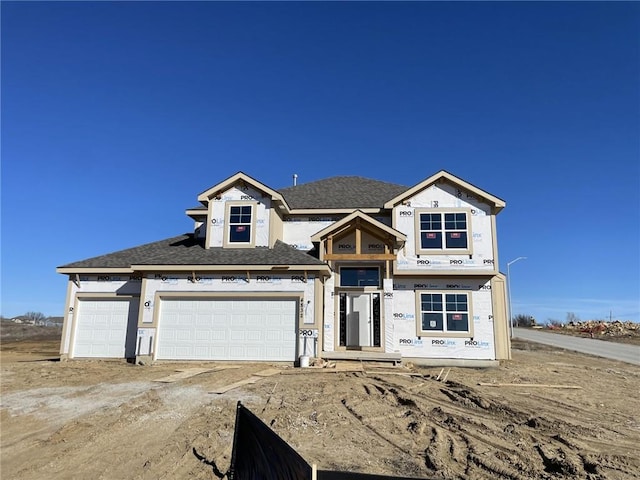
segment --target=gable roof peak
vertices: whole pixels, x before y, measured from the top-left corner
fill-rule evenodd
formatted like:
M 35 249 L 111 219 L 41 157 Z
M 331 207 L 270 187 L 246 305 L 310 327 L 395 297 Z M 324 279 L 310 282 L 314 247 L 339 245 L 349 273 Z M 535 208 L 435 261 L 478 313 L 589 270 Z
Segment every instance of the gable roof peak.
M 500 212 L 505 206 L 505 201 L 483 190 L 455 175 L 445 170 L 441 170 L 434 174 L 389 200 L 385 204 L 385 208 L 392 208 L 418 192 L 434 184 L 442 182 L 447 182 L 471 193 L 491 205 L 494 209 L 496 214 Z
M 233 175 L 204 191 L 198 195 L 198 201 L 204 204 L 224 190 L 229 188 L 238 182 L 243 182 L 249 185 L 271 197 L 272 199 L 282 201 L 282 196 L 276 191 L 259 181 L 239 170 L 237 173 Z

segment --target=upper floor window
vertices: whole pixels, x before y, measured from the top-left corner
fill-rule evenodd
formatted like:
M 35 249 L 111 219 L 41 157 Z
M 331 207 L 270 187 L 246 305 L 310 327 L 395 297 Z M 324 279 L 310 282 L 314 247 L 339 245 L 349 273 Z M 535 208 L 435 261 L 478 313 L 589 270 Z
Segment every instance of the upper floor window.
M 230 205 L 228 211 L 228 235 L 227 239 L 229 244 L 253 244 L 253 239 L 254 205 Z
M 471 248 L 469 240 L 470 234 L 470 227 L 468 217 L 468 212 L 464 211 L 436 212 L 428 211 L 430 212 L 418 212 L 417 218 L 418 244 L 416 249 L 418 253 L 471 253 Z
M 444 334 L 463 334 L 467 335 L 471 334 L 472 326 L 470 322 L 471 315 L 470 310 L 469 293 L 420 292 L 418 295 L 418 304 L 420 315 L 418 322 L 418 335 L 426 335 L 435 333 Z

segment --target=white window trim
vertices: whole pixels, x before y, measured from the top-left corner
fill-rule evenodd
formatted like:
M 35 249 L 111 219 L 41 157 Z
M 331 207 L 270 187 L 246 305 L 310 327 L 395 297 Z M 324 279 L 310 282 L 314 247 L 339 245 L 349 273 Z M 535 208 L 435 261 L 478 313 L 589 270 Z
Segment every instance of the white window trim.
M 470 208 L 425 208 L 423 209 L 416 209 L 414 213 L 415 243 L 416 254 L 443 255 L 472 255 L 473 251 L 473 236 L 471 226 L 471 219 L 472 217 Z M 446 242 L 444 224 L 444 213 L 466 213 L 467 226 L 466 230 L 467 236 L 467 249 L 453 248 L 446 248 Z M 442 215 L 442 222 L 443 226 L 442 231 L 443 235 L 442 240 L 443 244 L 441 248 L 435 249 L 423 249 L 421 240 L 420 215 L 426 213 L 438 213 Z
M 472 292 L 469 290 L 421 290 L 415 292 L 416 318 L 416 332 L 418 337 L 445 337 L 468 338 L 472 338 L 474 334 L 473 331 Z M 468 310 L 467 308 L 469 330 L 464 332 L 458 331 L 449 331 L 445 330 L 447 321 L 446 314 L 446 294 L 466 294 Z M 421 294 L 441 294 L 443 297 L 443 331 L 422 330 L 422 321 Z
M 258 202 L 252 201 L 231 201 L 226 203 L 225 208 L 225 225 L 223 246 L 229 248 L 250 248 L 255 247 L 256 229 L 257 224 Z M 231 207 L 241 207 L 244 206 L 252 206 L 251 221 L 250 229 L 251 228 L 250 235 L 251 237 L 249 242 L 230 242 L 230 234 L 231 222 L 230 224 Z

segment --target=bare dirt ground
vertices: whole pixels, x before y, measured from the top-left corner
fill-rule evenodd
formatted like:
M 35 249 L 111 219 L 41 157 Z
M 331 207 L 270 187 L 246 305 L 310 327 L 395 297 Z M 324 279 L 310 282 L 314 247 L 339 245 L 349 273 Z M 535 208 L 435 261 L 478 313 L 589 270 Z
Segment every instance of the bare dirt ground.
M 0 477 L 10 479 L 216 479 L 229 468 L 236 408 L 238 399 L 298 451 L 308 462 L 324 469 L 436 479 L 640 479 L 640 367 L 523 342 L 514 343 L 513 359 L 494 369 L 450 368 L 420 368 L 409 365 L 393 368 L 365 363 L 361 372 L 297 369 L 281 365 L 243 364 L 238 368 L 204 373 L 172 383 L 154 382 L 183 368 L 214 368 L 222 363 L 160 363 L 143 367 L 120 361 L 57 361 L 57 340 L 4 341 L 0 350 Z M 213 389 L 241 380 L 270 367 L 281 372 L 219 395 L 210 393 Z M 478 383 L 507 383 L 521 386 L 483 386 Z M 552 388 L 552 384 L 581 388 Z

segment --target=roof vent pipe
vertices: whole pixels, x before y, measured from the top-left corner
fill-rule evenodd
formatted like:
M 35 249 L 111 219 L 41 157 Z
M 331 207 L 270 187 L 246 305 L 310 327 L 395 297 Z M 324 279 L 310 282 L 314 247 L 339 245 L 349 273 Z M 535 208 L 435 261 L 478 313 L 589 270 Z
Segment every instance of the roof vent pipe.
M 296 186 L 297 184 L 297 179 L 298 175 L 297 174 L 293 174 L 293 186 Z

